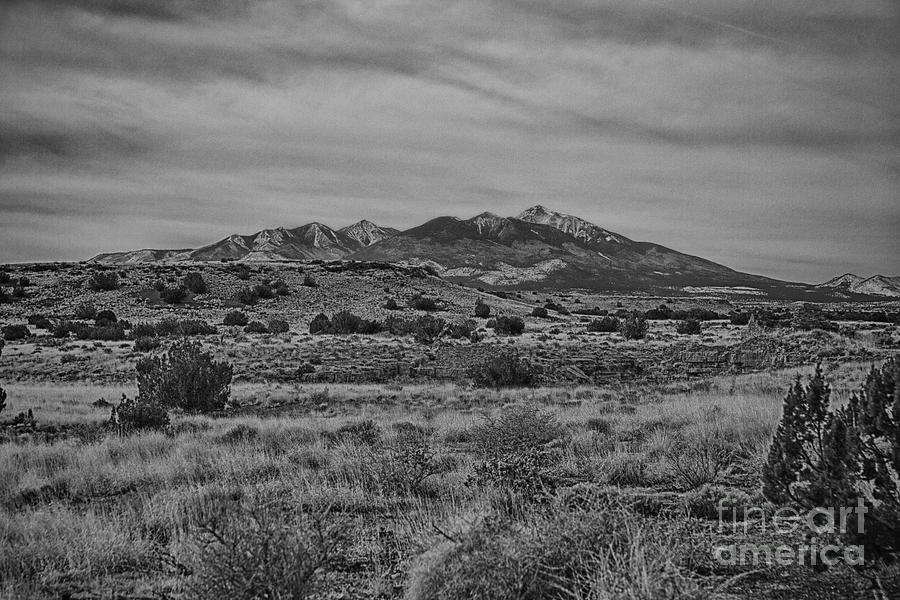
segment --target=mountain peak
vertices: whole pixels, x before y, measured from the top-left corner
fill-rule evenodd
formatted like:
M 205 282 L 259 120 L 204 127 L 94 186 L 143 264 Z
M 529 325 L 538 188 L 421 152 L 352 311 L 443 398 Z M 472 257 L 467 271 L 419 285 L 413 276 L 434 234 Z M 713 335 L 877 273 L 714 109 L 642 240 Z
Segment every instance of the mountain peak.
M 355 223 L 339 230 L 339 232 L 351 238 L 363 246 L 369 246 L 395 234 L 396 230 L 385 229 L 366 219 L 363 219 Z
M 537 204 L 519 214 L 516 218 L 523 221 L 551 226 L 589 244 L 611 244 L 626 245 L 632 243 L 629 239 L 604 229 L 579 217 L 548 210 L 543 205 Z

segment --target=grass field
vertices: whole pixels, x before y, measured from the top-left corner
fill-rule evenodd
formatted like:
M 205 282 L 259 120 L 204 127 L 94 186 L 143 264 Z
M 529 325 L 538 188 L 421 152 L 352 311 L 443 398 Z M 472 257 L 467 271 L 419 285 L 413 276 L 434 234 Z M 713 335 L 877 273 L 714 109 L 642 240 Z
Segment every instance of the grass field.
M 713 562 L 711 550 L 725 535 L 716 528 L 714 502 L 726 495 L 759 505 L 759 470 L 780 415 L 781 398 L 795 371 L 710 379 L 690 385 L 488 391 L 452 386 L 399 388 L 238 386 L 233 393 L 253 407 L 228 417 L 175 415 L 168 432 L 120 436 L 100 430 L 47 443 L 39 441 L 0 445 L 0 581 L 4 597 L 198 597 L 616 598 L 747 597 L 762 594 L 784 597 L 843 597 L 869 582 L 840 568 L 817 574 L 804 567 L 724 567 Z M 106 418 L 109 409 L 91 406 L 99 396 L 112 401 L 125 390 L 120 387 L 8 385 L 12 410 L 28 405 L 40 420 L 92 425 Z M 839 399 L 858 384 L 869 366 L 852 363 L 828 373 Z M 267 397 L 292 398 L 291 404 L 266 409 Z

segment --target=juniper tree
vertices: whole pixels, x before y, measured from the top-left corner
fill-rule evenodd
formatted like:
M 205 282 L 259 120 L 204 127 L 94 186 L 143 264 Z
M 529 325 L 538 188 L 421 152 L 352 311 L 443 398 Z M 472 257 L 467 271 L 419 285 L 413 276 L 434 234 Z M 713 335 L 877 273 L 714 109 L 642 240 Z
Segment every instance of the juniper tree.
M 864 545 L 870 553 L 900 551 L 900 489 L 897 482 L 900 469 L 900 386 L 900 358 L 892 358 L 881 368 L 872 368 L 862 388 L 853 395 L 845 407 L 833 410 L 829 406 L 831 390 L 818 366 L 807 387 L 797 378 L 785 397 L 782 417 L 771 444 L 767 461 L 762 471 L 763 493 L 772 503 L 791 503 L 807 509 L 818 507 L 854 507 L 861 501 L 866 509 L 863 531 L 852 524 L 842 533 L 846 541 Z

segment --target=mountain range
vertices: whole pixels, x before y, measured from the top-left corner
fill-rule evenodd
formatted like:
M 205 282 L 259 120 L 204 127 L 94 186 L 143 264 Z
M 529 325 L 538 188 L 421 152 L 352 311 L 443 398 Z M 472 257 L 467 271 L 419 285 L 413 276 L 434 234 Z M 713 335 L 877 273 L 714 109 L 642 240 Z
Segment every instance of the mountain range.
M 364 260 L 428 265 L 443 277 L 463 284 L 504 288 L 583 288 L 601 290 L 630 290 L 663 291 L 687 288 L 693 291 L 729 292 L 780 297 L 804 298 L 817 292 L 859 295 L 894 295 L 898 285 L 897 278 L 865 279 L 846 275 L 817 286 L 788 282 L 745 273 L 650 242 L 636 241 L 579 218 L 536 205 L 511 218 L 486 212 L 469 219 L 439 217 L 403 232 L 364 220 L 336 231 L 318 222 L 291 229 L 266 229 L 251 235 L 233 235 L 212 244 L 195 249 L 131 251 L 101 254 L 90 260 L 97 263 L 126 264 L 154 261 L 169 262 L 187 261 Z
M 817 287 L 829 288 L 839 291 L 867 295 L 900 297 L 900 276 L 891 277 L 880 275 L 865 278 L 850 273 L 846 273 L 821 284 Z

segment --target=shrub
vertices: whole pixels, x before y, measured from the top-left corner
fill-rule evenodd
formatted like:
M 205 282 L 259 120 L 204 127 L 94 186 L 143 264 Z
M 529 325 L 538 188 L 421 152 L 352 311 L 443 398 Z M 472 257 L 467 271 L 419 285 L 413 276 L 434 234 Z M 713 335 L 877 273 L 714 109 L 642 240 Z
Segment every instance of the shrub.
M 81 339 L 85 339 L 105 341 L 120 341 L 125 339 L 125 328 L 119 324 L 113 324 L 111 325 L 101 325 L 92 327 L 88 326 L 75 329 L 76 336 Z
M 304 286 L 313 288 L 318 287 L 318 284 L 314 277 L 308 272 L 304 274 L 304 278 L 302 284 Z
M 418 343 L 427 344 L 431 344 L 440 336 L 444 329 L 445 325 L 445 321 L 440 318 L 434 317 L 430 315 L 425 315 L 416 319 L 413 323 L 413 332 L 414 338 Z
M 156 349 L 161 345 L 158 339 L 154 337 L 144 336 L 140 337 L 137 337 L 134 342 L 134 351 L 144 353 L 152 351 Z
M 244 332 L 250 334 L 265 334 L 269 332 L 265 324 L 259 321 L 250 321 L 244 329 Z
M 0 389 L 0 412 L 1 414 L 6 407 L 7 393 L 1 386 Z
M 165 290 L 167 286 L 165 281 L 161 279 L 157 279 L 152 286 L 154 290 L 161 293 Z
M 485 319 L 489 317 L 491 313 L 491 309 L 489 305 L 485 303 L 480 299 L 476 301 L 474 313 L 475 317 Z
M 702 333 L 701 321 L 694 319 L 686 319 L 678 322 L 676 325 L 676 331 L 678 334 L 689 335 L 698 335 Z
M 484 599 L 562 600 L 568 598 L 702 598 L 707 596 L 693 580 L 679 574 L 679 568 L 688 563 L 689 546 L 659 526 L 634 514 L 614 500 L 598 496 L 585 499 L 586 508 L 568 506 L 559 501 L 548 510 L 530 513 L 520 522 L 493 514 L 426 554 L 410 575 L 407 597 L 411 600 Z
M 555 484 L 546 469 L 552 462 L 551 447 L 565 437 L 566 432 L 551 413 L 541 411 L 531 406 L 518 406 L 505 409 L 495 417 L 488 417 L 472 431 L 473 448 L 478 459 L 475 466 L 475 481 L 481 484 L 488 484 L 513 490 L 534 499 L 553 488 Z
M 271 299 L 275 297 L 275 292 L 270 285 L 265 283 L 261 283 L 253 287 L 253 292 L 257 298 L 262 299 Z
M 900 357 L 893 357 L 880 368 L 872 367 L 862 388 L 852 396 L 846 406 L 835 410 L 829 407 L 831 390 L 818 366 L 807 387 L 802 386 L 799 376 L 785 397 L 782 418 L 774 435 L 762 473 L 763 495 L 774 503 L 791 503 L 810 509 L 818 507 L 851 507 L 862 501 L 866 507 L 862 532 L 852 525 L 840 533 L 847 543 L 864 545 L 866 557 L 895 552 L 900 548 L 900 424 L 896 417 L 900 412 Z
M 31 333 L 26 325 L 17 324 L 13 325 L 7 325 L 2 328 L 3 339 L 7 341 L 14 341 L 24 339 L 30 336 Z
M 195 548 L 190 552 L 189 567 L 192 574 L 188 586 L 188 596 L 202 600 L 222 600 L 227 598 L 266 599 L 305 599 L 317 589 L 315 585 L 327 567 L 337 546 L 347 543 L 346 525 L 331 518 L 327 510 L 294 507 L 268 501 L 243 500 L 239 497 L 209 514 L 205 514 L 199 525 Z
M 312 319 L 309 325 L 309 331 L 311 334 L 328 333 L 331 327 L 331 322 L 327 315 L 320 313 Z
M 94 291 L 109 291 L 118 289 L 120 285 L 119 282 L 119 277 L 117 273 L 113 271 L 97 271 L 92 274 L 88 281 L 88 288 Z
M 190 272 L 182 279 L 182 287 L 196 294 L 203 294 L 207 293 L 208 289 L 207 285 L 200 272 Z
M 647 334 L 649 327 L 647 320 L 641 315 L 633 314 L 621 323 L 621 332 L 626 339 L 643 339 Z
M 421 294 L 416 294 L 409 300 L 408 304 L 413 310 L 430 311 L 435 311 L 439 309 L 436 302 L 433 298 L 427 297 Z
M 230 397 L 230 385 L 233 371 L 230 364 L 214 361 L 209 353 L 205 353 L 200 343 L 186 340 L 173 343 L 168 353 L 162 356 L 147 357 L 139 361 L 137 365 L 139 398 L 143 401 L 157 403 L 165 407 L 177 407 L 189 412 L 209 412 L 223 408 Z
M 520 317 L 512 316 L 499 316 L 494 321 L 494 330 L 499 334 L 517 336 L 522 334 L 525 328 L 525 323 Z
M 388 310 L 398 310 L 399 308 L 398 304 L 394 298 L 389 298 L 385 304 L 384 308 Z
M 175 287 L 167 287 L 160 292 L 160 298 L 165 302 L 169 304 L 178 304 L 183 302 L 186 298 L 188 293 L 186 288 L 182 286 Z
M 603 417 L 592 417 L 587 420 L 585 424 L 588 430 L 592 431 L 598 434 L 605 435 L 612 433 L 613 427 L 611 422 L 607 419 Z
M 359 444 L 374 446 L 380 442 L 382 434 L 380 427 L 371 419 L 366 420 L 347 422 L 342 425 L 334 432 L 326 432 L 325 436 L 328 441 L 332 443 L 349 440 Z
M 0 304 L 7 304 L 12 302 L 12 298 L 9 295 L 4 288 L 0 288 Z
M 130 399 L 123 395 L 119 405 L 113 407 L 109 421 L 111 425 L 115 426 L 123 433 L 129 433 L 137 431 L 158 430 L 165 429 L 169 424 L 169 417 L 165 408 L 158 403 L 138 398 Z
M 93 320 L 96 316 L 97 310 L 92 303 L 84 302 L 77 306 L 74 312 L 74 318 L 81 320 Z
M 174 318 L 167 318 L 158 322 L 155 326 L 156 334 L 160 336 L 184 336 L 207 335 L 218 333 L 216 327 L 211 325 L 205 321 L 196 319 L 185 319 L 181 320 Z
M 251 277 L 251 272 L 249 268 L 245 265 L 241 264 L 234 268 L 234 273 L 237 279 L 242 280 L 247 280 Z
M 477 386 L 498 388 L 505 387 L 534 387 L 540 370 L 536 367 L 532 366 L 530 362 L 522 358 L 515 352 L 498 354 L 486 361 L 473 365 L 469 370 L 469 375 Z
M 450 337 L 454 339 L 470 338 L 470 337 L 475 330 L 476 326 L 475 322 L 470 320 L 466 320 L 460 323 L 454 323 L 450 325 L 448 332 Z
M 236 294 L 236 300 L 240 303 L 246 305 L 252 305 L 256 304 L 259 300 L 258 296 L 254 290 L 248 287 L 241 290 Z
M 677 440 L 672 451 L 668 457 L 676 484 L 682 488 L 688 490 L 715 483 L 718 477 L 734 460 L 735 454 L 732 448 L 720 437 L 713 435 L 701 435 L 701 436 Z
M 617 317 L 605 316 L 601 318 L 592 320 L 588 325 L 587 330 L 590 332 L 617 332 L 620 328 L 620 322 Z
M 732 325 L 743 326 L 749 323 L 751 317 L 751 313 L 736 312 L 732 312 L 729 316 L 729 320 Z
M 408 422 L 409 427 L 399 430 L 396 439 L 380 454 L 376 464 L 377 477 L 383 491 L 408 495 L 425 496 L 431 495 L 432 490 L 428 488 L 429 479 L 449 470 L 449 464 L 439 459 L 429 440 L 429 432 L 421 430 Z
M 791 325 L 794 329 L 803 330 L 809 330 L 818 329 L 828 331 L 838 331 L 837 324 L 829 320 L 827 316 L 820 306 L 808 303 L 804 303 L 797 311 L 793 317 Z
M 357 333 L 362 334 L 373 334 L 381 331 L 382 325 L 378 322 L 363 319 L 347 311 L 339 311 L 330 319 L 325 315 L 321 313 L 314 318 L 309 324 L 310 334 L 325 333 L 344 335 Z
M 11 282 L 12 278 L 10 274 L 8 272 L 4 271 L 0 271 L 0 284 L 8 284 Z
M 95 325 L 102 326 L 106 326 L 117 323 L 118 319 L 114 312 L 110 310 L 102 310 L 98 312 L 94 318 Z
M 535 317 L 542 318 L 547 318 L 549 314 L 547 308 L 543 307 L 535 307 L 532 311 L 531 315 Z
M 49 331 L 53 328 L 53 324 L 46 316 L 39 314 L 27 316 L 27 323 L 39 329 L 43 329 Z
M 721 520 L 725 522 L 733 522 L 742 519 L 745 510 L 754 504 L 752 498 L 742 490 L 713 485 L 704 485 L 699 488 L 688 492 L 682 496 L 681 504 L 686 514 L 691 517 L 712 520 Z
M 241 311 L 232 311 L 227 314 L 226 315 L 223 320 L 223 324 L 227 326 L 245 326 L 248 322 L 248 318 L 246 314 Z
M 16 286 L 13 288 L 12 297 L 19 299 L 25 298 L 27 294 L 25 288 L 21 286 Z
M 274 334 L 279 334 L 288 332 L 290 328 L 288 322 L 284 320 L 275 318 L 268 321 L 267 327 L 269 331 Z

